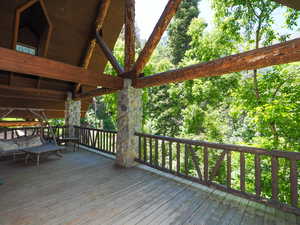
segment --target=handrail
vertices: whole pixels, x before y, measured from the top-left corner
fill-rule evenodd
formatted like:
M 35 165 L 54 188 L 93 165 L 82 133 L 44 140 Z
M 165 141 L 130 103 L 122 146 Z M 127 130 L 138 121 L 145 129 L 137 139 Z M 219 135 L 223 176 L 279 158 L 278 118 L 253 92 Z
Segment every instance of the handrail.
M 237 145 L 227 144 L 223 144 L 210 142 L 195 140 L 185 139 L 155 135 L 145 134 L 137 132 L 136 131 L 135 135 L 144 137 L 153 138 L 174 142 L 176 142 L 184 144 L 207 147 L 218 149 L 231 150 L 233 150 L 246 153 L 252 153 L 271 156 L 282 157 L 290 159 L 300 160 L 300 153 L 298 152 L 291 152 L 279 150 L 268 150 L 261 148 L 243 146 Z
M 136 132 L 135 134 L 138 138 L 139 145 L 137 161 L 152 167 L 202 184 L 208 186 L 212 186 L 220 190 L 275 207 L 300 215 L 299 200 L 298 168 L 300 164 L 300 153 L 296 152 L 289 152 L 277 150 L 268 150 L 260 148 L 214 143 L 209 142 L 145 134 Z M 290 188 L 282 190 L 282 182 Z M 249 189 L 249 185 L 253 187 Z

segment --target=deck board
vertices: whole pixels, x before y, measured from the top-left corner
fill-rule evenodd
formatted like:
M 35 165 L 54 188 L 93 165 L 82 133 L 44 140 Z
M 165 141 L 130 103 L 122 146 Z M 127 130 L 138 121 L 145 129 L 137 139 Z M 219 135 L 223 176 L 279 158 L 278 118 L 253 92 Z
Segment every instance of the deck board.
M 167 224 L 177 225 L 181 224 L 206 225 L 234 225 L 261 224 L 294 225 L 299 224 L 299 217 L 270 208 L 212 189 L 207 192 L 138 168 L 128 169 L 117 169 L 112 160 L 96 154 L 84 151 L 65 153 L 63 159 L 52 158 L 46 161 L 42 161 L 40 167 L 36 167 L 34 163 L 27 165 L 22 161 L 15 162 L 11 161 L 0 161 L 0 177 L 4 178 L 5 184 L 0 186 L 0 225 L 6 225 L 96 225 Z

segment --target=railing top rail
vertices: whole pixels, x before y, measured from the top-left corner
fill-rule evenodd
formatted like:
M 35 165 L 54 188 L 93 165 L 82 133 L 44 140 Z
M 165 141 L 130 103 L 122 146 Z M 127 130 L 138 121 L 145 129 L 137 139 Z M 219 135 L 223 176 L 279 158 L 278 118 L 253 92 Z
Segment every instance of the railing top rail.
M 251 147 L 243 146 L 228 144 L 224 144 L 208 142 L 196 140 L 183 139 L 179 138 L 169 137 L 164 136 L 147 134 L 136 132 L 135 135 L 143 137 L 158 139 L 173 142 L 198 146 L 208 147 L 210 148 L 226 150 L 242 152 L 247 153 L 257 154 L 264 155 L 279 157 L 291 159 L 296 160 L 300 160 L 300 153 L 296 152 L 290 152 L 279 150 L 272 150 L 272 151 L 260 148 Z
M 85 127 L 81 126 L 73 126 L 76 128 L 87 129 L 91 130 L 104 132 L 117 134 L 117 131 L 109 130 L 100 129 L 96 128 Z

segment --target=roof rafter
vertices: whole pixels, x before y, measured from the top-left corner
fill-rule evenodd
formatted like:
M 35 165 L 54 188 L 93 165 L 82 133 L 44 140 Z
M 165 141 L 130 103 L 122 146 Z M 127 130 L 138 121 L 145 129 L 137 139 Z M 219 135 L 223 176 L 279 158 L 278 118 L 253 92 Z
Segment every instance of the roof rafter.
M 218 76 L 230 73 L 257 69 L 275 65 L 283 64 L 300 61 L 300 38 L 274 45 L 268 47 L 262 48 L 226 57 L 208 62 L 198 64 L 175 70 L 165 72 L 146 77 L 134 79 L 133 86 L 137 88 L 142 88 L 156 86 L 176 82 L 181 82 L 186 80 L 190 80 L 202 77 L 207 77 Z
M 145 46 L 139 56 L 133 68 L 133 72 L 134 72 L 136 76 L 142 72 L 145 66 L 148 62 L 153 52 L 157 46 L 163 34 L 167 28 L 171 20 L 176 13 L 182 0 L 169 0 L 166 7 L 154 29 L 150 37 L 145 45 Z

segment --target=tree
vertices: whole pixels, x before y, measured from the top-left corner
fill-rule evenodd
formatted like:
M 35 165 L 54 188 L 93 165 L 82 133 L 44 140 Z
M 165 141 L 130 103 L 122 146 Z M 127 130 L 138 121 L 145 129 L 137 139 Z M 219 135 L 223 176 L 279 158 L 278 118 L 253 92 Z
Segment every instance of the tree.
M 185 54 L 185 53 L 189 48 L 189 44 L 191 40 L 191 38 L 187 33 L 188 28 L 192 20 L 192 19 L 197 18 L 199 14 L 198 5 L 198 4 L 200 0 L 184 0 L 181 4 L 175 16 L 173 21 L 170 26 L 168 30 L 169 43 L 168 43 L 170 50 L 171 60 L 174 65 L 177 65 L 183 58 Z

